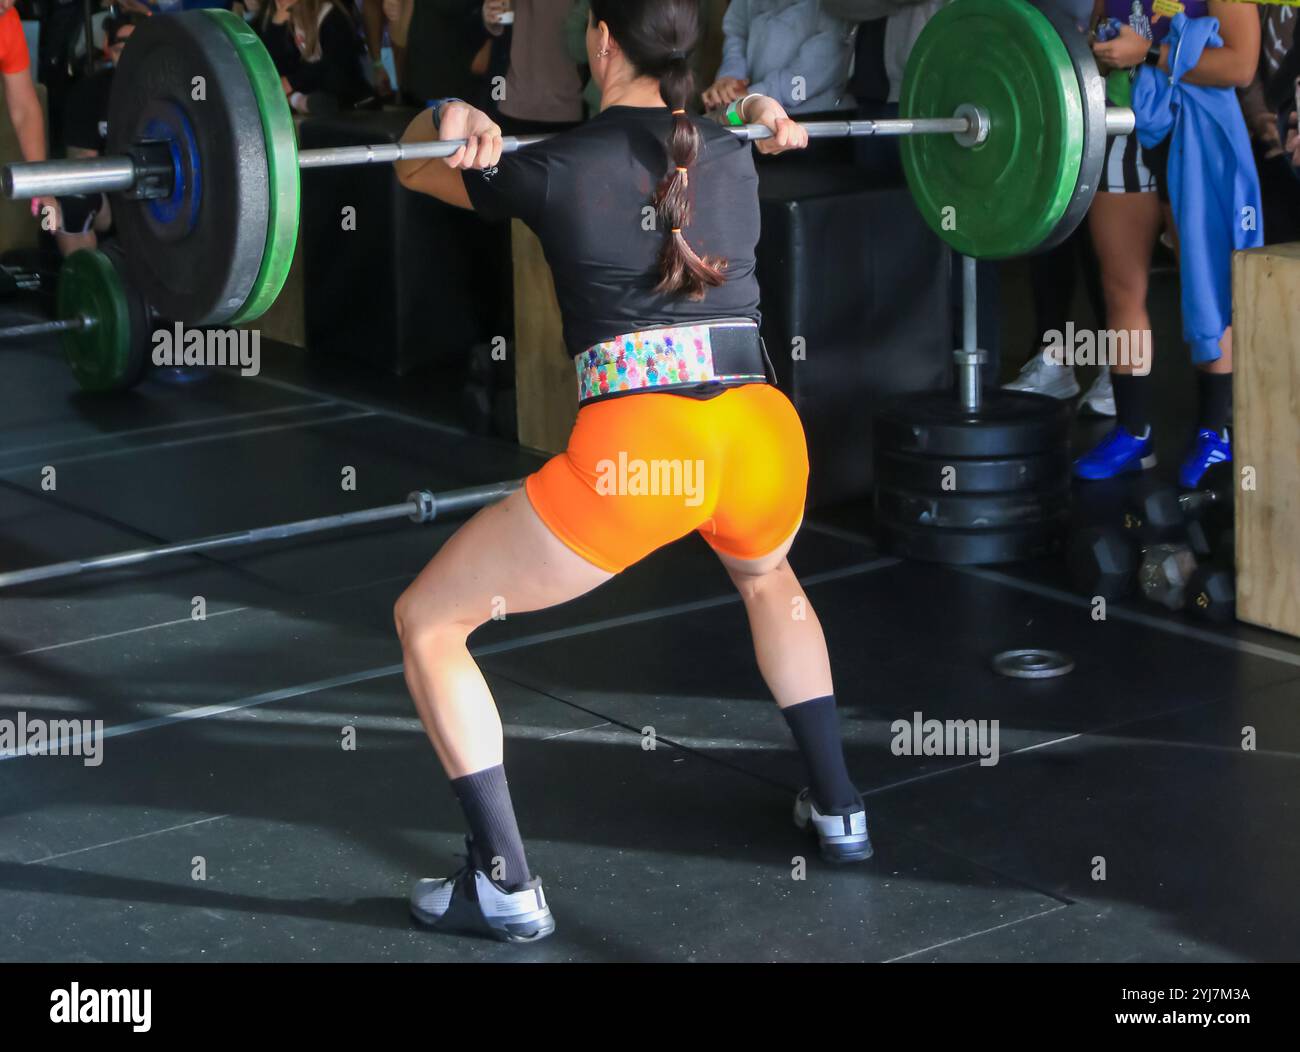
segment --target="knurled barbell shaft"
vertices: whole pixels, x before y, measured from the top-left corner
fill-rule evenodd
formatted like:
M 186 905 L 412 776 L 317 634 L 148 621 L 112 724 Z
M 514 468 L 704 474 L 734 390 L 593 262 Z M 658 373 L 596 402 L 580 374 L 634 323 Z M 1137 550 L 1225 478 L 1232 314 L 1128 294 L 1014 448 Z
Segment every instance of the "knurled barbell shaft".
M 83 193 L 126 191 L 136 184 L 135 164 L 130 157 L 94 158 L 11 164 L 4 167 L 3 188 L 6 196 L 15 199 Z M 464 139 L 413 143 L 394 143 L 309 149 L 298 152 L 299 168 L 308 169 L 447 157 L 465 145 Z M 831 138 L 936 134 L 966 134 L 972 130 L 972 118 L 964 116 L 947 118 L 908 118 L 811 122 L 802 124 L 810 138 Z M 1135 118 L 1132 109 L 1110 108 L 1107 114 L 1107 133 L 1112 136 L 1132 132 Z M 761 124 L 728 128 L 733 134 L 752 141 L 771 137 L 771 131 Z M 546 139 L 546 134 L 504 138 L 504 148 L 507 153 Z
M 130 157 L 108 157 L 11 164 L 4 168 L 3 186 L 6 196 L 14 199 L 83 193 L 114 192 L 130 189 L 136 184 L 136 165 Z M 466 144 L 464 139 L 410 143 L 393 143 L 309 149 L 298 151 L 299 168 L 309 169 L 449 157 Z M 957 117 L 920 120 L 904 119 L 869 121 L 842 121 L 808 122 L 803 125 L 811 138 L 860 137 L 876 135 L 957 134 L 971 130 L 969 117 Z M 547 139 L 549 135 L 505 136 L 502 146 L 507 153 Z M 746 125 L 729 128 L 732 133 L 751 141 L 770 137 L 771 131 L 762 125 Z
M 0 589 L 41 581 L 77 575 L 91 571 L 126 567 L 163 558 L 278 540 L 405 518 L 418 523 L 475 510 L 504 498 L 520 486 L 521 481 L 514 480 L 443 492 L 415 491 L 403 503 L 183 541 L 0 573 Z
M 47 335 L 70 331 L 76 331 L 91 327 L 94 323 L 92 319 L 81 317 L 52 321 L 48 321 L 0 328 L 0 340 L 15 339 L 25 337 Z

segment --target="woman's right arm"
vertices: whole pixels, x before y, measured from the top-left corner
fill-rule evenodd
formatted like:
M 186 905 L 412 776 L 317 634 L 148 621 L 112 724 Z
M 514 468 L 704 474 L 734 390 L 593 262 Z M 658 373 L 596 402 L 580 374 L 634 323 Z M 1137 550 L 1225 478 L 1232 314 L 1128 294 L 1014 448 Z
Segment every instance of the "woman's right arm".
M 411 122 L 400 141 L 404 143 L 428 142 L 443 139 L 467 139 L 467 144 L 450 157 L 403 160 L 394 163 L 397 177 L 402 186 L 467 210 L 473 207 L 466 189 L 461 169 L 487 169 L 496 165 L 502 153 L 501 130 L 488 115 L 460 101 L 442 103 L 439 118 L 440 135 L 434 124 L 432 110 L 426 108 Z

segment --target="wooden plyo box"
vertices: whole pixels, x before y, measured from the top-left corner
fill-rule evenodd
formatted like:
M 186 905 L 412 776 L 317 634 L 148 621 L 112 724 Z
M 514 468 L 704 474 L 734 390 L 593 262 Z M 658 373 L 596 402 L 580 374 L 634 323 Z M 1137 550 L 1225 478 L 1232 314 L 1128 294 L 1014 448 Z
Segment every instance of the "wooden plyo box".
M 565 449 L 577 414 L 577 383 L 574 365 L 563 343 L 561 318 L 551 273 L 538 237 L 518 219 L 512 221 L 512 250 L 515 309 L 516 384 L 519 441 L 522 446 L 553 453 Z
M 1237 617 L 1241 620 L 1300 638 L 1300 242 L 1244 251 L 1235 255 L 1233 278 L 1234 330 L 1234 467 L 1237 481 L 1236 510 Z

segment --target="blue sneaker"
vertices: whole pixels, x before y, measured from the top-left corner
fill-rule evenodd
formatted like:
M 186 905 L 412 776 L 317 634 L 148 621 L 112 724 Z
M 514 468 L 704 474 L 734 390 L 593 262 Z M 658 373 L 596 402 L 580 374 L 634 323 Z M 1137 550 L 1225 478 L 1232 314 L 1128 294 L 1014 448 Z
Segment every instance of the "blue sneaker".
M 1147 437 L 1139 438 L 1133 435 L 1121 425 L 1117 425 L 1094 449 L 1074 462 L 1074 473 L 1077 478 L 1088 480 L 1110 479 L 1119 475 L 1153 468 L 1157 463 L 1149 428 Z
M 1191 452 L 1180 467 L 1179 476 L 1180 485 L 1186 489 L 1196 489 L 1209 469 L 1216 464 L 1233 461 L 1230 437 L 1226 431 L 1222 435 L 1210 429 L 1203 429 L 1198 432 Z

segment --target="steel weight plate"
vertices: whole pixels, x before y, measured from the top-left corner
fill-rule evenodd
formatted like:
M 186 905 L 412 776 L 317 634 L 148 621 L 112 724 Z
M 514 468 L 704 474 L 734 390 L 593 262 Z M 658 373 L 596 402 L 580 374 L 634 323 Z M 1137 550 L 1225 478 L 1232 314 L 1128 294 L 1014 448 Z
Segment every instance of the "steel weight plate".
M 121 194 L 113 195 L 113 213 L 134 281 L 159 314 L 193 325 L 216 325 L 230 320 L 244 307 L 257 282 L 266 249 L 270 208 L 267 157 L 259 105 L 236 47 L 217 22 L 201 10 L 147 18 L 137 28 L 115 74 L 109 102 L 107 154 L 114 155 L 164 129 L 166 136 L 177 135 L 175 152 L 183 181 L 168 208 Z M 186 163 L 199 178 L 184 182 Z
M 989 135 L 983 143 L 967 148 L 948 135 L 919 135 L 902 138 L 900 148 L 906 178 L 921 215 L 939 237 L 964 255 L 995 259 L 1025 255 L 1040 247 L 1059 226 L 1075 196 L 1081 170 L 1085 129 L 1084 108 L 1078 77 L 1065 44 L 1047 17 L 1024 0 L 958 0 L 935 13 L 921 33 L 907 63 L 900 99 L 900 115 L 912 118 L 947 118 L 967 103 L 981 107 L 989 118 Z
M 1022 649 L 1002 652 L 993 657 L 992 668 L 1001 675 L 1011 678 L 1026 679 L 1043 679 L 1060 677 L 1069 674 L 1075 667 L 1075 661 L 1068 655 L 1058 651 L 1030 649 Z

